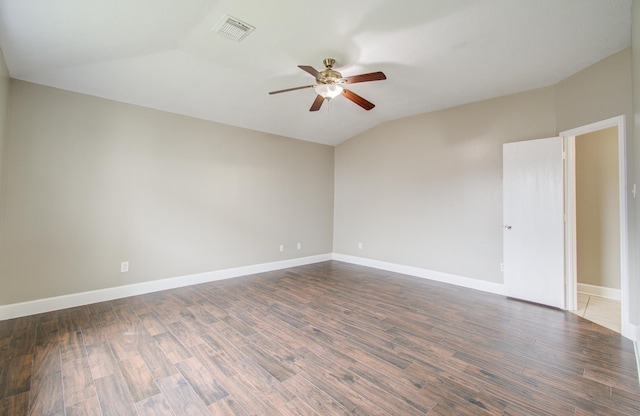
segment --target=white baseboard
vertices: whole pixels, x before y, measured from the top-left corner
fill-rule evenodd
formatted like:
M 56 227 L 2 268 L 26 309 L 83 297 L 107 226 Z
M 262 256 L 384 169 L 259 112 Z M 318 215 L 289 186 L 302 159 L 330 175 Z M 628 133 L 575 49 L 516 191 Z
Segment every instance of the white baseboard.
M 606 298 L 621 301 L 621 289 L 616 289 L 598 286 L 580 283 L 577 283 L 577 289 L 578 293 L 582 293 L 584 294 Z
M 13 304 L 0 306 L 0 320 L 3 320 L 89 304 L 176 288 L 213 281 L 260 273 L 332 260 L 332 253 L 253 265 L 189 275 L 109 288 L 60 296 Z
M 639 380 L 639 385 L 640 383 L 640 332 L 638 327 L 635 327 L 634 349 L 635 353 L 636 362 L 638 378 Z
M 19 303 L 0 306 L 0 320 L 4 320 L 14 318 L 116 299 L 209 282 L 311 264 L 331 260 L 335 260 L 418 277 L 491 293 L 502 295 L 506 294 L 503 284 L 485 281 L 426 269 L 348 255 L 333 253 L 253 265 L 189 275 L 109 288 L 60 296 Z M 633 324 L 626 331 L 636 343 L 640 342 L 640 329 Z M 579 284 L 579 291 L 597 296 L 616 298 L 609 292 L 588 292 L 589 288 L 584 288 Z M 617 299 L 621 298 L 618 292 Z
M 628 337 L 636 343 L 636 345 L 640 347 L 640 327 L 636 325 L 632 324 L 628 324 L 630 329 L 629 330 L 629 334 L 630 336 Z M 640 372 L 639 375 L 640 377 Z
M 502 295 L 506 294 L 504 284 L 491 282 L 425 269 L 370 259 L 334 253 L 332 258 L 335 260 L 374 268 L 427 279 L 482 291 Z

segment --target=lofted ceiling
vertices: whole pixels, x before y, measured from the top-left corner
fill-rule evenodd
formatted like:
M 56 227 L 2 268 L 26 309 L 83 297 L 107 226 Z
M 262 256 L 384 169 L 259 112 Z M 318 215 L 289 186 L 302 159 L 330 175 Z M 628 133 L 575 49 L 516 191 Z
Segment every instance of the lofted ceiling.
M 565 78 L 630 45 L 631 0 L 355 0 L 336 2 L 293 0 L 0 0 L 0 45 L 12 78 L 227 124 L 333 146 L 385 121 L 555 84 Z M 336 69 L 346 76 L 383 70 L 388 80 L 349 85 L 351 90 L 377 105 L 369 112 L 340 96 L 313 113 L 308 110 L 317 94 L 310 88 L 270 96 L 267 92 L 315 83 L 313 77 L 296 66 L 309 65 L 321 71 L 323 58 L 336 58 Z M 211 31 L 226 13 L 257 28 L 239 43 Z

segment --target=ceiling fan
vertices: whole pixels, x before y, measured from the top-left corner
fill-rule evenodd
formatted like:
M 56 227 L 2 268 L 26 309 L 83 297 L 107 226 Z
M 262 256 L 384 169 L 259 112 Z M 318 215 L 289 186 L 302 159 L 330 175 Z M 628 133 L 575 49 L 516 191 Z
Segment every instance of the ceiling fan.
M 320 72 L 310 66 L 298 65 L 298 67 L 316 78 L 316 84 L 304 86 L 269 92 L 269 95 L 309 88 L 314 88 L 318 94 L 309 111 L 318 111 L 325 99 L 329 100 L 339 95 L 343 96 L 366 110 L 370 110 L 376 106 L 357 94 L 343 87 L 342 85 L 381 80 L 385 80 L 387 76 L 382 72 L 376 72 L 346 77 L 343 77 L 338 71 L 332 70 L 336 60 L 332 58 L 327 58 L 322 61 L 326 68 Z

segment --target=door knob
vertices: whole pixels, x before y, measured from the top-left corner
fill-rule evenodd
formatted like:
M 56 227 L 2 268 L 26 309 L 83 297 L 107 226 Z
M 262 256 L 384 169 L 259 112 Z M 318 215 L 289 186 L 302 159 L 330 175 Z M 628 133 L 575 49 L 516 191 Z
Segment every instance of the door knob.
M 505 225 L 504 228 L 508 230 L 510 230 L 512 228 L 511 225 Z

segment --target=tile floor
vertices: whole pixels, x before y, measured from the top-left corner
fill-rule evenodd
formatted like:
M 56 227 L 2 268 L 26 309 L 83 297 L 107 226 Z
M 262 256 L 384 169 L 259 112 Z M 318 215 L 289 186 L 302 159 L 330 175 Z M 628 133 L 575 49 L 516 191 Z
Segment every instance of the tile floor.
M 586 319 L 620 333 L 621 331 L 621 308 L 620 301 L 581 293 L 578 293 L 578 309 L 572 312 Z

